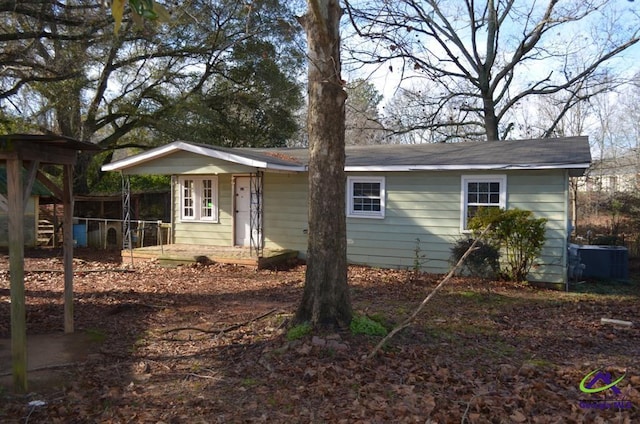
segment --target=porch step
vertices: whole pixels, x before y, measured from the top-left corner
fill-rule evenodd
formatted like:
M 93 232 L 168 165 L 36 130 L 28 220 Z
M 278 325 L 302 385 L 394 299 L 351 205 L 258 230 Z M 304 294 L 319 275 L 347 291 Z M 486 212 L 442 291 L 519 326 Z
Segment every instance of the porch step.
M 120 253 L 124 261 L 138 259 L 156 259 L 161 266 L 172 267 L 183 265 L 188 265 L 197 263 L 206 264 L 231 264 L 255 267 L 258 269 L 266 268 L 287 262 L 298 257 L 298 251 L 294 250 L 271 250 L 265 249 L 263 257 L 259 258 L 255 256 L 245 255 L 240 255 L 238 250 L 230 249 L 226 251 L 223 249 L 213 252 L 206 249 L 199 245 L 199 249 L 187 249 L 183 246 L 177 247 L 173 247 L 176 245 L 165 245 L 162 249 L 159 247 L 150 247 L 138 248 L 130 250 L 124 250 Z
M 37 241 L 37 245 L 42 246 L 47 246 L 53 242 L 53 238 L 55 231 L 55 227 L 51 221 L 42 219 L 38 221 Z

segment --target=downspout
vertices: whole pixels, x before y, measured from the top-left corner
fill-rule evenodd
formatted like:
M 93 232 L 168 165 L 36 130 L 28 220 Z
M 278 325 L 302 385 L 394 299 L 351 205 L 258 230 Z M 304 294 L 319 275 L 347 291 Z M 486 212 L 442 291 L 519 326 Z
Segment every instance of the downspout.
M 167 238 L 168 244 L 173 244 L 175 241 L 175 229 L 176 215 L 177 217 L 176 210 L 176 206 L 177 206 L 175 202 L 176 198 L 176 193 L 175 193 L 177 182 L 177 175 L 171 175 L 170 192 L 170 233 Z
M 564 172 L 564 187 L 565 199 L 564 204 L 565 228 L 565 245 L 563 251 L 562 263 L 564 271 L 565 291 L 569 293 L 569 262 L 568 260 L 569 246 L 571 234 L 571 228 L 569 211 L 570 199 L 571 196 L 570 191 L 570 179 L 569 170 L 565 169 Z

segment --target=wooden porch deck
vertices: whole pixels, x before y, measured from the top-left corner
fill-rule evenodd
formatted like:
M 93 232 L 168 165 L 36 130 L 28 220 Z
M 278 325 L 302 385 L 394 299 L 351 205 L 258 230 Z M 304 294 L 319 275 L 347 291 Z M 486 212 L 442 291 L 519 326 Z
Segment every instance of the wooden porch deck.
M 298 251 L 285 249 L 263 249 L 263 257 L 257 257 L 249 248 L 241 247 L 226 247 L 178 244 L 171 244 L 160 246 L 149 246 L 120 251 L 124 264 L 130 260 L 135 263 L 135 259 L 157 259 L 161 265 L 170 266 L 198 263 L 218 263 L 251 266 L 260 269 L 286 262 L 298 257 Z

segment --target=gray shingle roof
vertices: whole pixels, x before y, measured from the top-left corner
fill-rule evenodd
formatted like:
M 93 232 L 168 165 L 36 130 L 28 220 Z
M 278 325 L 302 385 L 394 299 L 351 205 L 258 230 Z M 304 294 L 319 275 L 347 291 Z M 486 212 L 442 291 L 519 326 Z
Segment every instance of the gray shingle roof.
M 577 165 L 584 166 L 591 162 L 590 148 L 587 137 L 570 137 L 566 138 L 505 141 L 449 143 L 438 143 L 405 145 L 397 144 L 353 146 L 346 146 L 346 167 L 405 167 L 418 169 L 427 167 L 442 168 L 490 167 L 495 168 L 514 166 L 530 168 L 535 167 L 557 167 Z M 308 164 L 308 150 L 304 148 L 291 148 L 289 149 L 236 149 L 236 152 L 243 154 L 258 153 L 262 154 L 277 153 L 280 159 L 289 158 L 288 163 Z
M 590 149 L 587 137 L 567 137 L 567 138 L 480 142 L 424 144 L 403 145 L 399 144 L 352 146 L 346 146 L 346 171 L 386 171 L 492 169 L 575 169 L 577 173 L 582 173 L 589 165 L 591 161 Z M 186 150 L 199 154 L 263 169 L 289 170 L 295 172 L 304 171 L 308 163 L 308 148 L 228 148 L 178 141 L 105 166 L 104 170 L 115 170 L 128 168 L 178 150 Z

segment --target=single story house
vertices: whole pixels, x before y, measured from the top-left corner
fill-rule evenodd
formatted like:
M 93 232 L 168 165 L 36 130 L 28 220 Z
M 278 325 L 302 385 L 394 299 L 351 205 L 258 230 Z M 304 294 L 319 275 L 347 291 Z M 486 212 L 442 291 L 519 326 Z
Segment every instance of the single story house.
M 468 236 L 467 219 L 478 206 L 527 209 L 548 220 L 546 231 L 547 241 L 542 253 L 541 263 L 530 276 L 531 281 L 565 283 L 567 276 L 567 251 L 570 228 L 569 215 L 569 178 L 582 175 L 592 161 L 587 137 L 438 144 L 346 146 L 346 200 L 348 259 L 350 263 L 392 268 L 413 268 L 417 248 L 424 258 L 423 270 L 442 274 L 450 268 L 450 249 L 457 240 Z M 168 174 L 172 176 L 172 229 L 174 243 L 220 246 L 248 246 L 298 250 L 303 259 L 307 248 L 308 151 L 304 148 L 227 148 L 177 141 L 103 166 L 103 171 L 119 171 L 125 174 Z
M 578 179 L 578 187 L 579 191 L 594 192 L 612 193 L 621 192 L 632 193 L 637 191 L 640 186 L 640 151 L 634 149 L 627 153 L 618 157 L 595 160 L 593 162 L 585 174 Z

